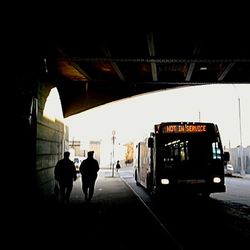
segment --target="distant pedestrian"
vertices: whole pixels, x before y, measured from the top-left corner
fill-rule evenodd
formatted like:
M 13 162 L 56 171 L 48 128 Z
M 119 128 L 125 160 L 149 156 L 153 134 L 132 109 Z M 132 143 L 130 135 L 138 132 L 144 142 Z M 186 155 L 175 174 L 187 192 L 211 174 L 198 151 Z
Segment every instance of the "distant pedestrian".
M 76 170 L 74 163 L 69 158 L 70 154 L 71 153 L 67 151 L 65 152 L 64 153 L 64 158 L 58 161 L 55 167 L 54 172 L 55 180 L 58 181 L 59 185 L 60 201 L 68 203 L 73 187 L 73 182 L 77 179 Z
M 80 171 L 82 178 L 82 189 L 85 196 L 85 200 L 87 201 L 91 201 L 92 197 L 93 197 L 95 184 L 97 178 L 97 174 L 99 170 L 99 164 L 97 160 L 93 158 L 94 152 L 95 151 L 89 151 L 88 154 L 87 159 L 83 160 L 80 166 Z
M 118 160 L 116 164 L 116 171 L 118 172 L 121 167 L 119 160 Z

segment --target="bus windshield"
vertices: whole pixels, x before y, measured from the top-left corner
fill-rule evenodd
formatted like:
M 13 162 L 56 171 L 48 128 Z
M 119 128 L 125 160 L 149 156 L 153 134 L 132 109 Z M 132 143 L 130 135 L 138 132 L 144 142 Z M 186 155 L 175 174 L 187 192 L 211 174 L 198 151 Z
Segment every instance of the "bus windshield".
M 190 139 L 180 139 L 176 140 L 168 140 L 166 143 L 166 140 L 162 140 L 158 145 L 158 151 L 162 160 L 166 163 L 180 162 L 191 161 L 196 162 L 194 161 L 202 162 L 211 161 L 217 159 L 221 159 L 222 153 L 219 142 L 217 141 L 204 140 Z

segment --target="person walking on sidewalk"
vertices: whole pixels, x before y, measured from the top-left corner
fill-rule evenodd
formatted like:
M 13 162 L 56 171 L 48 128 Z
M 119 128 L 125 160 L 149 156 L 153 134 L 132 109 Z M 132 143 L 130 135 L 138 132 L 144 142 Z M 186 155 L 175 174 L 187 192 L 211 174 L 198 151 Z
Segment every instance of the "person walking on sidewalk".
M 93 197 L 95 184 L 97 177 L 99 169 L 99 164 L 97 160 L 93 158 L 94 152 L 95 151 L 89 151 L 88 154 L 87 159 L 83 160 L 80 166 L 80 171 L 82 178 L 82 189 L 85 196 L 85 200 L 87 201 L 91 201 L 92 197 Z
M 73 188 L 73 181 L 77 180 L 76 169 L 74 163 L 69 158 L 70 154 L 71 153 L 67 151 L 65 152 L 64 153 L 64 158 L 58 161 L 55 167 L 54 172 L 55 180 L 58 181 L 59 185 L 60 198 L 61 202 L 64 202 L 69 203 L 69 199 Z
M 116 167 L 116 171 L 118 172 L 121 167 L 119 160 L 117 160 Z

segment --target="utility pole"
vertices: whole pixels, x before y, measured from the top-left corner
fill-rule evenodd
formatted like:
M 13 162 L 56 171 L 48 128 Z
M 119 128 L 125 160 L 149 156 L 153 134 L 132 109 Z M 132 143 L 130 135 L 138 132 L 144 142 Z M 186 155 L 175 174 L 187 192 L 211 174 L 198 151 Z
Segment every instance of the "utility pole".
M 110 154 L 110 170 L 112 167 L 112 160 L 113 156 L 112 155 L 112 151 Z
M 112 177 L 114 177 L 114 151 L 115 139 L 116 139 L 115 135 L 116 133 L 114 129 L 112 132 L 112 147 L 113 145 L 112 152 Z
M 241 121 L 241 109 L 240 102 L 240 98 L 238 98 L 239 112 L 239 121 L 240 137 L 240 160 L 241 158 L 240 163 L 241 175 L 244 175 L 245 173 L 243 163 L 243 151 L 242 140 L 242 136 Z

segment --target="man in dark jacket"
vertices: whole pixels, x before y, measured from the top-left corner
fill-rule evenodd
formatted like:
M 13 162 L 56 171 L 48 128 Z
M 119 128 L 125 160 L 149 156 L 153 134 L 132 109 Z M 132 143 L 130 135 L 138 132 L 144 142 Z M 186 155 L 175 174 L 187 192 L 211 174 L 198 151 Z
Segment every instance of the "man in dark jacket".
M 87 159 L 83 160 L 80 166 L 80 171 L 82 178 L 82 189 L 85 196 L 85 200 L 89 201 L 92 199 L 94 192 L 95 182 L 97 178 L 97 173 L 99 170 L 99 165 L 97 160 L 93 158 L 94 152 L 95 151 L 90 151 L 89 150 Z
M 60 197 L 62 202 L 64 202 L 68 203 L 69 201 L 70 195 L 72 191 L 73 187 L 73 181 L 75 181 L 77 179 L 76 170 L 74 163 L 69 159 L 70 153 L 68 152 L 64 152 L 64 158 L 58 161 L 55 167 L 54 173 L 55 177 L 55 181 L 56 179 L 59 183 L 60 191 Z

